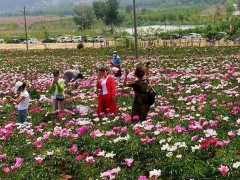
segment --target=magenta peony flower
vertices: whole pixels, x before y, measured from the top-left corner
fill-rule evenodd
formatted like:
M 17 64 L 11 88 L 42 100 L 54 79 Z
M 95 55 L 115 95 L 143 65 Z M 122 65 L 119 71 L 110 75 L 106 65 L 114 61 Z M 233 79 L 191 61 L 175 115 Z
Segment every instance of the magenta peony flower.
M 140 180 L 148 180 L 146 176 L 141 176 L 137 179 Z
M 131 122 L 132 118 L 130 116 L 126 116 L 124 119 L 125 122 Z
M 101 149 L 96 149 L 95 152 L 95 154 L 99 154 L 101 151 Z
M 7 158 L 7 154 L 6 153 L 1 155 L 0 154 L 0 159 L 6 159 Z
M 84 157 L 88 157 L 89 156 L 89 152 L 85 152 L 83 155 Z
M 77 155 L 75 159 L 78 161 L 81 161 L 83 158 L 83 156 L 81 155 L 78 156 Z
M 140 119 L 139 116 L 133 116 L 133 120 L 136 121 L 138 121 Z
M 84 125 L 85 126 L 82 126 L 79 130 L 78 128 L 77 133 L 81 135 L 88 131 L 89 129 L 89 127 Z

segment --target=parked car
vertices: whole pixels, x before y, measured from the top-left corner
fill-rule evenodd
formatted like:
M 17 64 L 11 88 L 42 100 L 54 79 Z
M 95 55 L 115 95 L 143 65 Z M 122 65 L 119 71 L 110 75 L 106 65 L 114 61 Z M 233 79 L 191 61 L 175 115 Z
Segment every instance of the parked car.
M 193 33 L 189 33 L 189 35 L 181 37 L 184 39 L 198 39 L 202 38 L 201 34 Z
M 38 42 L 38 40 L 34 38 L 31 38 L 27 40 L 28 44 L 37 44 Z M 26 41 L 26 40 L 24 40 L 23 42 L 25 45 Z
M 71 38 L 67 37 L 63 37 L 57 42 L 66 43 L 72 43 L 73 42 Z
M 4 39 L 0 39 L 0 43 L 4 43 Z
M 83 37 L 81 36 L 77 36 L 73 38 L 72 41 L 72 42 L 76 43 L 81 42 L 83 41 Z
M 49 38 L 45 39 L 41 42 L 44 43 L 56 43 L 58 41 L 56 39 L 52 38 Z
M 20 43 L 24 40 L 22 38 L 21 40 L 19 36 L 14 36 L 11 40 L 7 41 L 7 43 L 11 43 L 16 44 Z
M 105 40 L 106 39 L 101 36 L 96 36 L 87 40 L 89 41 L 87 42 L 104 42 Z
M 162 38 L 163 40 L 174 39 L 180 39 L 183 37 L 181 35 L 177 34 L 172 34 L 167 36 L 166 36 Z

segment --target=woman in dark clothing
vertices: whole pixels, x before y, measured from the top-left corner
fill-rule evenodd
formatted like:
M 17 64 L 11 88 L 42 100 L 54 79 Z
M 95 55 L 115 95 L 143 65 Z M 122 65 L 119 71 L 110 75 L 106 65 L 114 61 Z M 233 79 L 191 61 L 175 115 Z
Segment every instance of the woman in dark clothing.
M 127 76 L 129 73 L 130 72 L 126 69 L 125 77 L 123 85 L 128 87 L 132 87 L 135 94 L 134 100 L 132 108 L 132 117 L 135 116 L 139 116 L 139 119 L 143 121 L 146 120 L 147 114 L 148 116 L 149 106 L 147 102 L 146 92 L 148 88 L 149 80 L 148 82 L 149 71 L 148 73 L 149 63 L 150 65 L 149 61 L 146 65 L 146 69 L 144 70 L 143 68 L 139 67 L 137 67 L 134 73 L 135 77 L 136 75 L 137 80 L 131 83 L 127 84 Z M 145 79 L 145 75 L 146 73 L 146 77 Z

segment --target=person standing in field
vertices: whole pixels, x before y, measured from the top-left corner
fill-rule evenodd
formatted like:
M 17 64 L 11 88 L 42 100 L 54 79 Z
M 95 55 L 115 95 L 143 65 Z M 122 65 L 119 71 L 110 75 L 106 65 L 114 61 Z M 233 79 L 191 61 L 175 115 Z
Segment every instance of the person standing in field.
M 59 78 L 60 74 L 59 70 L 55 70 L 53 73 L 53 78 L 49 92 L 51 95 L 52 102 L 53 106 L 53 111 L 55 112 L 59 111 L 60 113 L 64 112 L 64 98 L 65 100 L 64 91 L 65 85 L 64 80 Z
M 121 65 L 122 61 L 121 63 L 121 58 L 118 56 L 117 51 L 113 51 L 113 61 L 110 62 L 113 68 L 112 67 L 112 72 L 114 72 L 115 77 L 121 77 L 122 73 L 121 72 Z
M 97 88 L 100 89 L 100 92 L 98 96 L 98 108 L 97 112 L 100 117 L 101 113 L 108 114 L 106 113 L 111 113 L 115 114 L 117 112 L 116 95 L 116 85 L 114 81 L 114 78 L 110 76 L 108 76 L 107 70 L 104 68 L 100 68 L 98 71 Z
M 27 88 L 28 84 L 29 83 L 25 82 L 17 81 L 14 87 L 14 92 L 16 93 L 20 93 L 19 97 L 16 99 L 11 98 L 13 97 L 8 96 L 6 97 L 8 101 L 13 102 L 18 104 L 18 121 L 19 123 L 23 123 L 27 121 L 28 108 L 30 100 L 30 96 L 26 88 Z
M 145 92 L 147 91 L 149 83 L 148 79 L 149 77 L 149 63 L 150 65 L 149 61 L 146 65 L 146 69 L 144 69 L 141 67 L 137 66 L 134 72 L 134 76 L 138 79 L 133 82 L 129 83 L 127 83 L 127 75 L 129 74 L 129 70 L 127 68 L 125 71 L 125 76 L 123 84 L 126 87 L 132 87 L 135 94 L 134 97 L 134 101 L 132 107 L 132 112 L 131 116 L 134 117 L 134 116 L 138 116 L 141 121 L 145 121 L 148 114 L 149 109 L 149 105 L 146 101 L 146 96 Z M 145 76 L 146 74 L 146 78 Z

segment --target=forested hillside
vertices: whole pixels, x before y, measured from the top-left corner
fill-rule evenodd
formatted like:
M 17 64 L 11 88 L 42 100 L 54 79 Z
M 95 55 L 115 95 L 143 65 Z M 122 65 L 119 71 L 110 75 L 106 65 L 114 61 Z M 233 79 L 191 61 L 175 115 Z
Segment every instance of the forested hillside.
M 0 8 L 0 15 L 9 15 L 18 13 L 25 5 L 28 10 L 30 15 L 46 15 L 50 14 L 61 15 L 71 15 L 73 11 L 72 11 L 75 6 L 79 4 L 93 4 L 91 3 L 98 0 L 41 0 L 2 0 Z M 145 9 L 150 10 L 154 10 L 169 9 L 185 7 L 197 7 L 217 5 L 222 5 L 226 4 L 226 0 L 137 0 L 136 3 L 137 10 Z M 132 0 L 119 0 L 120 6 L 123 12 L 127 6 L 132 5 Z
M 141 8 L 142 7 L 148 7 L 152 8 L 156 7 L 173 8 L 189 6 L 208 6 L 222 4 L 220 5 L 226 4 L 226 0 L 146 0 L 140 0 L 136 1 L 136 6 Z M 123 4 L 131 4 L 131 1 L 127 0 L 122 0 Z

